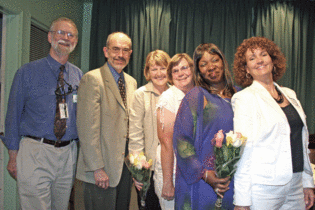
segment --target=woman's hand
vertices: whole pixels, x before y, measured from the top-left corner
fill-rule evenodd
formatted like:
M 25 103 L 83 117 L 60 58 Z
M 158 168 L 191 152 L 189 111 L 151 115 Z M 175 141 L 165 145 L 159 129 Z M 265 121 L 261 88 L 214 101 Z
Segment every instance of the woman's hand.
M 139 192 L 142 188 L 143 184 L 144 183 L 139 182 L 133 178 L 132 178 L 134 182 L 135 186 Z
M 304 188 L 303 190 L 304 194 L 304 198 L 306 209 L 310 209 L 313 206 L 314 202 L 314 192 L 312 188 Z
M 172 182 L 163 182 L 162 192 L 161 197 L 162 197 L 167 200 L 169 201 L 174 199 L 175 190 L 174 186 Z
M 224 193 L 230 189 L 229 187 L 230 181 L 230 177 L 222 178 L 218 178 L 216 175 L 215 171 L 211 170 L 206 170 L 203 177 L 205 181 L 205 182 L 209 184 L 220 197 L 223 198 Z

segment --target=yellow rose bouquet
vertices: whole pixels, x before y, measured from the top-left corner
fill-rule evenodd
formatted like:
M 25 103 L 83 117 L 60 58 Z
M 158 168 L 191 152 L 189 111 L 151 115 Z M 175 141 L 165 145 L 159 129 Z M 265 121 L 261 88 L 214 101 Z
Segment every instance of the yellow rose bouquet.
M 145 204 L 146 194 L 149 188 L 150 184 L 151 171 L 150 169 L 152 165 L 152 159 L 151 159 L 147 161 L 147 160 L 143 152 L 139 153 L 130 154 L 126 157 L 125 158 L 125 162 L 133 178 L 137 181 L 142 183 L 143 185 L 141 191 L 140 189 L 141 205 L 140 209 L 145 209 Z
M 213 140 L 215 157 L 216 157 L 215 163 L 217 176 L 220 178 L 224 178 L 230 176 L 231 180 L 236 170 L 236 165 L 239 160 L 241 156 L 241 150 L 244 145 L 245 145 L 247 138 L 240 133 L 238 132 L 234 133 L 233 131 L 226 133 L 226 143 L 223 143 L 224 137 L 223 131 L 221 129 L 215 136 Z M 222 203 L 222 199 L 219 195 L 215 204 L 216 208 L 217 209 L 221 209 Z

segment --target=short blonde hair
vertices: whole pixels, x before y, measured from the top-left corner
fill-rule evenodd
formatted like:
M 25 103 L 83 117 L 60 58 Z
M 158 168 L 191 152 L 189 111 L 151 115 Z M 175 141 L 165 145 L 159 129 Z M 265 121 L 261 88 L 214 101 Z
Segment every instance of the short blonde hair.
M 165 52 L 161 50 L 157 50 L 150 52 L 147 56 L 145 65 L 144 70 L 144 75 L 147 81 L 150 81 L 151 79 L 149 71 L 150 66 L 155 65 L 167 67 L 169 62 L 170 62 L 170 56 Z

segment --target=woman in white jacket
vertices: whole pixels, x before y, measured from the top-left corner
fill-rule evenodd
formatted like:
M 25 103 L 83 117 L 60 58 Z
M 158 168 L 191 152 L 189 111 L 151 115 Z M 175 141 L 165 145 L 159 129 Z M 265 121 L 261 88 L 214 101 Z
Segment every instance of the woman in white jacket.
M 246 88 L 233 96 L 232 100 L 232 104 L 234 111 L 234 130 L 248 137 L 247 143 L 242 156 L 238 164 L 237 171 L 235 175 L 235 191 L 234 198 L 235 210 L 246 209 L 262 210 L 269 209 L 275 210 L 276 209 L 286 210 L 291 209 L 297 210 L 308 209 L 313 205 L 314 200 L 312 172 L 308 154 L 308 132 L 306 122 L 306 117 L 299 101 L 294 91 L 288 88 L 280 87 L 276 82 L 284 74 L 286 67 L 286 60 L 279 48 L 274 42 L 263 37 L 253 37 L 244 41 L 237 49 L 234 62 L 234 72 L 236 83 Z

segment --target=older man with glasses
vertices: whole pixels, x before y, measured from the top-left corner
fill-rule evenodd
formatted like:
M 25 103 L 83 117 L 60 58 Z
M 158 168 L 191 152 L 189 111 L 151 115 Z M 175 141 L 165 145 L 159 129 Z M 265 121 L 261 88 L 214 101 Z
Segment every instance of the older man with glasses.
M 125 34 L 121 32 L 115 32 L 108 36 L 106 45 L 103 49 L 107 61 L 102 67 L 93 70 L 84 75 L 80 83 L 78 94 L 78 119 L 77 123 L 80 142 L 80 147 L 77 172 L 77 178 L 83 181 L 84 193 L 85 209 L 94 210 L 100 209 L 119 210 L 125 210 L 129 209 L 130 196 L 132 182 L 130 173 L 127 168 L 124 162 L 124 158 L 128 153 L 128 149 L 129 131 L 128 133 L 129 118 L 128 107 L 130 107 L 132 97 L 137 87 L 136 80 L 122 70 L 129 64 L 131 52 L 131 39 Z
M 74 49 L 78 40 L 78 31 L 74 22 L 67 18 L 62 17 L 57 19 L 52 22 L 48 36 L 48 40 L 51 45 L 50 51 L 48 56 L 42 59 L 23 65 L 16 73 L 11 88 L 5 125 L 5 136 L 4 143 L 9 151 L 9 160 L 7 168 L 11 176 L 17 180 L 19 196 L 22 209 L 29 210 L 39 209 L 43 210 L 50 209 L 54 209 L 63 210 L 67 209 L 75 172 L 77 155 L 77 146 L 78 136 L 76 126 L 76 117 L 77 87 L 82 76 L 82 72 L 79 68 L 68 62 L 69 55 Z

